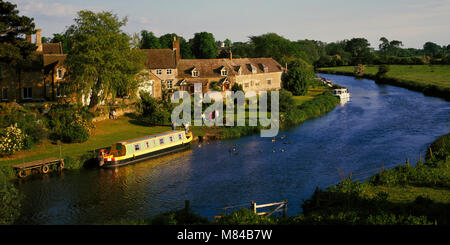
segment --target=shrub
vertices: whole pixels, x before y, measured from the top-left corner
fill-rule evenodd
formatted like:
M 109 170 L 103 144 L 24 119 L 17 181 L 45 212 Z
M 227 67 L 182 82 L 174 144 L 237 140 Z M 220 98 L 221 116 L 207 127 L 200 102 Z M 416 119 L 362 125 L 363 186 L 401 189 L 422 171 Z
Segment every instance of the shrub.
M 13 224 L 15 220 L 20 216 L 21 199 L 22 197 L 17 189 L 13 184 L 9 182 L 9 174 L 3 171 L 5 169 L 0 169 L 0 225 L 9 225 Z
M 365 73 L 365 65 L 359 64 L 359 65 L 355 67 L 354 71 L 354 75 L 357 76 L 363 76 Z
M 379 78 L 383 77 L 388 73 L 390 69 L 388 65 L 383 64 L 378 67 L 378 71 L 376 75 Z
M 304 95 L 307 93 L 307 89 L 309 84 L 310 84 L 314 77 L 314 73 L 312 70 L 299 67 L 296 67 L 289 69 L 287 73 L 283 78 L 284 87 L 295 95 L 297 96 Z
M 61 105 L 54 105 L 47 114 L 50 133 L 49 138 L 55 141 L 60 140 L 65 143 L 79 143 L 84 142 L 88 140 L 90 131 L 95 127 L 92 122 L 93 114 L 88 111 L 87 108 L 78 108 L 72 105 L 63 104 Z
M 223 216 L 218 220 L 217 224 L 220 225 L 272 225 L 277 224 L 277 220 L 275 217 L 271 216 L 260 216 L 256 214 L 251 210 L 249 209 L 243 208 L 239 210 Z
M 137 109 L 141 119 L 153 125 L 164 125 L 169 124 L 170 120 L 171 113 L 168 111 L 171 111 L 164 102 L 158 101 L 154 98 L 147 92 L 140 92 L 140 99 L 137 103 Z
M 0 155 L 11 155 L 18 151 L 22 149 L 24 145 L 24 139 L 27 137 L 23 134 L 22 130 L 17 127 L 17 124 L 9 126 L 0 132 Z

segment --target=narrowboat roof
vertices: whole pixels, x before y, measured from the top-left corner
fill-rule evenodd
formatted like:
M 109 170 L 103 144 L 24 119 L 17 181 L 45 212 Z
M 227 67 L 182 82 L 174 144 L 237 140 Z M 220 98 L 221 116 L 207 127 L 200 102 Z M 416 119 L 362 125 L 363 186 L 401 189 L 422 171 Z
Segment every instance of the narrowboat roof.
M 155 134 L 142 137 L 128 140 L 124 141 L 119 141 L 115 143 L 119 143 L 126 144 L 132 143 L 136 143 L 137 142 L 146 140 L 159 137 L 162 136 L 178 133 L 183 133 L 184 135 L 184 131 L 178 130 L 171 130 L 166 132 Z

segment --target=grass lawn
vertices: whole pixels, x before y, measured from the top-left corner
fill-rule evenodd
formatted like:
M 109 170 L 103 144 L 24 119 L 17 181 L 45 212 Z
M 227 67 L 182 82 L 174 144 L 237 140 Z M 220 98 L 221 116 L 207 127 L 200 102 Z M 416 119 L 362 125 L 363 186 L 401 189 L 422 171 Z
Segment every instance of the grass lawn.
M 390 187 L 386 186 L 369 186 L 370 190 L 374 192 L 374 193 L 385 192 L 389 194 L 388 201 L 397 204 L 401 204 L 410 203 L 414 201 L 418 196 L 427 197 L 436 202 L 440 203 L 449 204 L 450 202 L 450 192 L 448 188 L 430 187 L 403 186 L 394 186 Z
M 389 65 L 390 69 L 386 76 L 392 78 L 416 82 L 420 84 L 429 85 L 435 85 L 439 87 L 450 89 L 450 65 Z M 354 66 L 342 66 L 344 67 L 339 67 L 321 68 L 317 71 L 332 71 L 345 72 L 354 73 Z M 366 74 L 375 75 L 378 71 L 378 66 L 371 66 L 367 65 L 365 71 Z

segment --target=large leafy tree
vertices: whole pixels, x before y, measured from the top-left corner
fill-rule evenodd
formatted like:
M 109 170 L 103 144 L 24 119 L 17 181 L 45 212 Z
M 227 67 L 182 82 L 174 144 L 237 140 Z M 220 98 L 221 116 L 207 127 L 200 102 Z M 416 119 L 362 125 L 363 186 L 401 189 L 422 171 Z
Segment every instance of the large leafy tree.
M 192 44 L 192 52 L 195 57 L 199 59 L 205 59 L 216 58 L 218 54 L 218 47 L 216 43 L 215 39 L 212 33 L 204 32 L 200 32 L 202 33 L 196 33 L 194 34 L 194 38 L 191 40 Z
M 370 55 L 370 44 L 367 39 L 363 38 L 352 38 L 352 39 L 346 42 L 346 45 L 345 50 L 351 54 L 352 56 L 353 64 L 366 62 L 369 60 L 367 60 Z
M 165 48 L 170 49 L 173 47 L 173 41 L 175 37 L 179 39 L 180 43 L 180 47 L 181 57 L 185 59 L 189 59 L 194 58 L 190 44 L 182 37 L 174 33 L 169 33 L 159 37 L 159 41 L 161 45 L 161 48 Z
M 161 47 L 160 40 L 151 32 L 144 30 L 142 31 L 141 32 L 141 49 L 161 49 Z
M 137 48 L 132 47 L 131 38 L 120 29 L 128 22 L 126 18 L 121 20 L 114 14 L 110 12 L 102 12 L 96 13 L 89 11 L 80 11 L 75 19 L 75 24 L 71 26 L 72 32 L 71 38 L 74 44 L 67 57 L 66 62 L 69 78 L 77 92 L 84 94 L 89 94 L 90 99 L 89 108 L 95 110 L 100 100 L 106 98 L 110 95 L 115 96 L 119 92 L 135 90 L 139 84 L 136 83 L 137 75 L 144 67 L 145 58 L 144 53 Z M 131 84 L 133 87 L 127 87 Z
M 438 44 L 431 42 L 426 42 L 423 47 L 424 51 L 426 54 L 432 56 L 430 57 L 435 57 L 439 55 L 441 50 L 441 48 Z
M 296 49 L 298 46 L 294 45 L 291 41 L 285 38 L 274 33 L 269 33 L 258 36 L 251 36 L 250 39 L 254 47 L 254 55 L 257 57 L 271 57 L 280 62 L 284 61 L 283 57 L 284 58 L 289 57 L 295 57 L 300 55 L 300 50 Z
M 29 66 L 31 62 L 28 60 L 32 54 L 37 48 L 35 44 L 26 41 L 25 35 L 31 35 L 34 31 L 35 26 L 33 22 L 33 18 L 19 15 L 19 12 L 16 8 L 17 6 L 9 2 L 0 0 L 0 66 L 7 66 L 15 70 L 18 86 L 21 87 L 21 76 L 22 70 Z

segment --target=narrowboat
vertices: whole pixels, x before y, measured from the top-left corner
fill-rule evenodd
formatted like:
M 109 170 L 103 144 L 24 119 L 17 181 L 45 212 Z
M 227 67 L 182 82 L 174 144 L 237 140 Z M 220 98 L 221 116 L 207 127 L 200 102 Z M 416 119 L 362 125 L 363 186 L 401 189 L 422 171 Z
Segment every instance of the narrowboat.
M 189 148 L 193 137 L 192 132 L 185 133 L 185 131 L 175 130 L 165 132 L 134 139 L 114 143 L 109 151 L 106 149 L 101 149 L 98 156 L 99 166 L 105 168 L 122 166 L 138 162 L 144 160 L 157 157 L 171 153 L 177 152 Z
M 345 100 L 350 98 L 350 93 L 349 93 L 347 88 L 341 88 L 339 89 L 334 89 L 333 91 L 333 95 L 338 97 L 342 100 Z

